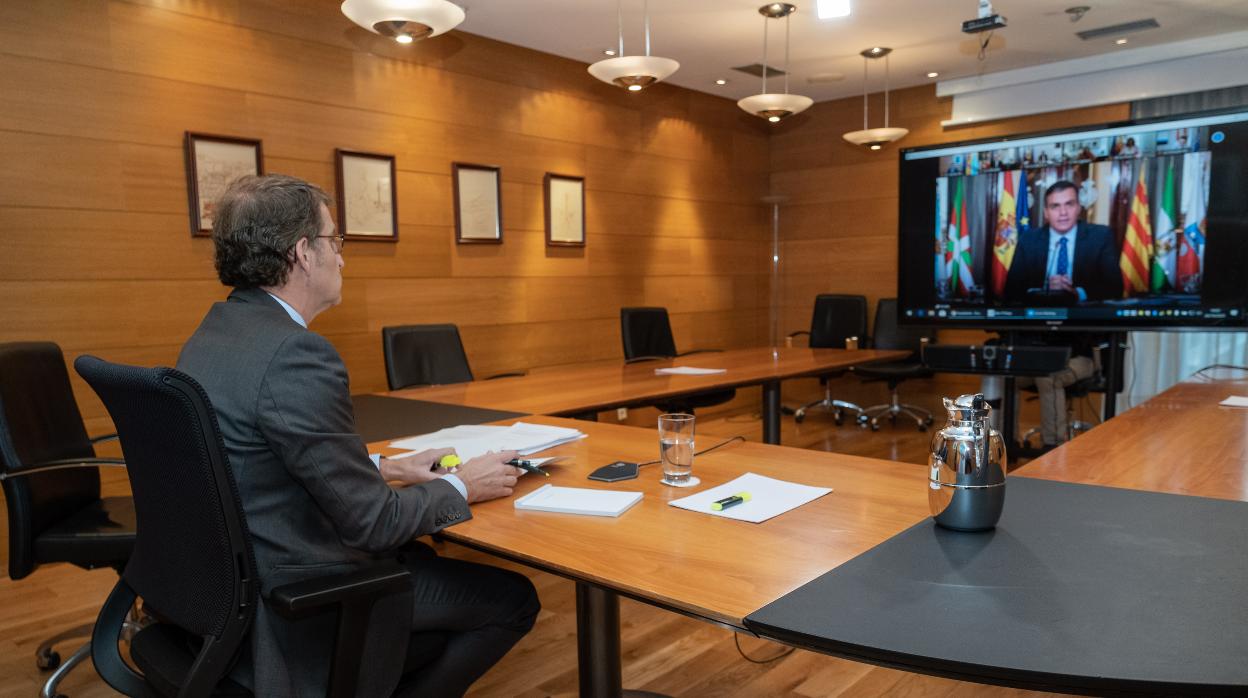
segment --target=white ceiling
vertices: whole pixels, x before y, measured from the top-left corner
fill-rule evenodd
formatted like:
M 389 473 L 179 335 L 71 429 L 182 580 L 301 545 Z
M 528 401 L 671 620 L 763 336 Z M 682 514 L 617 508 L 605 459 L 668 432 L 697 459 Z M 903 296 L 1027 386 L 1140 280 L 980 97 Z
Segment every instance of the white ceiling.
M 852 0 L 852 15 L 842 19 L 818 20 L 814 0 L 795 0 L 799 10 L 791 17 L 790 91 L 822 101 L 861 93 L 863 61 L 858 52 L 872 46 L 891 46 L 891 89 L 935 82 L 925 74 L 936 70 L 946 80 L 1248 29 L 1248 0 L 994 0 L 994 10 L 1008 18 L 1008 27 L 995 33 L 984 61 L 977 60 L 978 42 L 987 34 L 967 35 L 960 32 L 961 21 L 977 16 L 977 0 Z M 760 80 L 730 68 L 762 61 L 763 18 L 757 11 L 763 0 L 653 0 L 650 4 L 652 54 L 676 59 L 682 66 L 667 82 L 734 99 L 760 92 Z M 463 31 L 589 63 L 605 58 L 602 51 L 617 44 L 616 0 L 457 0 L 468 12 Z M 1152 17 L 1161 27 L 1127 35 L 1128 43 L 1119 47 L 1112 36 L 1084 42 L 1073 33 Z M 642 53 L 642 0 L 623 0 L 626 54 Z M 783 20 L 770 22 L 769 66 L 783 67 Z M 883 66 L 872 61 L 869 90 L 883 90 Z M 1092 7 L 1078 22 L 1071 22 L 1064 9 L 1077 4 Z M 844 76 L 833 82 L 810 83 L 809 78 L 831 74 Z M 724 87 L 713 84 L 718 77 L 730 81 Z

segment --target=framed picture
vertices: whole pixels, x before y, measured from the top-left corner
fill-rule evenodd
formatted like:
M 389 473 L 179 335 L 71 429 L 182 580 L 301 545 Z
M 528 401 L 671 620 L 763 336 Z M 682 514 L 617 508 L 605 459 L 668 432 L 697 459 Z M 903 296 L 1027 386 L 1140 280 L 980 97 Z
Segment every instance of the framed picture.
M 452 163 L 456 236 L 457 243 L 502 243 L 502 235 L 500 167 L 459 163 Z
M 338 204 L 338 228 L 348 239 L 394 242 L 398 239 L 397 194 L 397 182 L 394 156 L 335 149 Z
M 211 234 L 215 205 L 229 184 L 242 175 L 262 175 L 262 146 L 259 140 L 187 132 L 185 138 L 191 231 L 193 236 L 206 236 Z
M 545 208 L 545 223 L 547 244 L 554 246 L 585 246 L 584 197 L 584 178 L 550 173 L 546 173 L 544 180 Z

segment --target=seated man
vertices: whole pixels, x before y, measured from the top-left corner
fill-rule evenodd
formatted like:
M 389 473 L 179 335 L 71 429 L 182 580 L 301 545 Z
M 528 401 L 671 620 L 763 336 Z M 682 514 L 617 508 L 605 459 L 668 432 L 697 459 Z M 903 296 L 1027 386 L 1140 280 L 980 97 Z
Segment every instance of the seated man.
M 432 470 L 445 450 L 373 463 L 355 429 L 346 368 L 332 344 L 306 327 L 318 314 L 341 302 L 343 235 L 336 233 L 327 196 L 320 188 L 287 175 L 247 176 L 232 184 L 219 202 L 213 228 L 216 271 L 222 283 L 233 288 L 227 300 L 214 305 L 182 350 L 177 367 L 202 383 L 216 411 L 254 546 L 262 599 L 253 628 L 250 657 L 231 676 L 261 696 L 324 696 L 334 629 L 332 623 L 283 622 L 262 602 L 272 588 L 303 579 L 358 569 L 385 560 L 397 560 L 411 568 L 415 604 L 410 618 L 373 616 L 373 628 L 386 637 L 433 629 L 449 635 L 443 655 L 402 680 L 401 695 L 460 695 L 531 629 L 540 606 L 535 591 L 526 577 L 497 568 L 438 557 L 428 546 L 412 543 L 414 538 L 470 518 L 470 503 L 511 495 L 519 471 L 506 463 L 515 453 L 488 454 L 467 462 L 453 474 Z M 364 686 L 361 695 L 389 695 L 397 687 L 391 685 Z M 380 681 L 365 670 L 361 681 Z

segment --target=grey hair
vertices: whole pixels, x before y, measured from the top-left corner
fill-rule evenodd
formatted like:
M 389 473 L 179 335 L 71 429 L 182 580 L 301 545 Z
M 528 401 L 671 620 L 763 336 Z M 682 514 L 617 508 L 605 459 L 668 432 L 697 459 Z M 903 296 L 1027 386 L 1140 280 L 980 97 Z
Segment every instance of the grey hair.
M 293 260 L 292 252 L 301 237 L 313 243 L 321 228 L 320 204 L 331 205 L 331 198 L 318 186 L 288 175 L 270 174 L 258 176 L 244 176 L 231 183 L 216 204 L 212 235 L 215 253 L 214 264 L 221 283 L 240 289 L 281 286 L 286 282 Z

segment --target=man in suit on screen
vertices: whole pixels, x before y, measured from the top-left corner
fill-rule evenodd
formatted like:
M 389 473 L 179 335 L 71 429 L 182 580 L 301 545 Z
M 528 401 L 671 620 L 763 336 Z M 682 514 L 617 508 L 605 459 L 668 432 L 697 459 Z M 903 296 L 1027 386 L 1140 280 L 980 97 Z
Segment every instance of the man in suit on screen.
M 426 451 L 407 458 L 371 460 L 356 430 L 346 368 L 331 342 L 306 328 L 315 317 L 341 301 L 344 238 L 335 229 L 326 193 L 314 185 L 286 175 L 247 176 L 231 184 L 219 203 L 213 226 L 215 264 L 221 283 L 234 288 L 226 301 L 214 304 L 182 350 L 177 367 L 201 383 L 215 408 L 253 544 L 261 590 L 248 654 L 230 675 L 259 696 L 324 696 L 335 626 L 333 617 L 283 621 L 264 602 L 270 590 L 284 584 L 396 561 L 410 569 L 413 588 L 410 610 L 374 609 L 359 695 L 445 695 L 461 695 L 532 627 L 540 604 L 528 579 L 507 570 L 441 557 L 413 539 L 470 518 L 470 503 L 511 495 L 519 471 L 506 463 L 515 453 L 488 454 L 468 461 L 453 474 L 434 468 L 446 451 Z M 447 636 L 445 650 L 432 661 L 401 677 L 407 636 L 420 631 L 439 631 Z
M 1007 275 L 1004 293 L 1005 300 L 1012 304 L 1027 304 L 1042 297 L 1051 303 L 1056 300 L 1060 305 L 1064 294 L 1066 303 L 1114 299 L 1122 297 L 1122 277 L 1119 268 L 1119 252 L 1111 230 L 1106 226 L 1079 221 L 1082 210 L 1078 198 L 1078 187 L 1072 182 L 1060 179 L 1046 190 L 1044 198 L 1045 226 L 1029 230 L 1020 235 L 1020 239 Z

